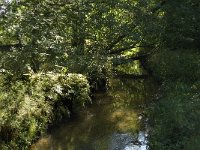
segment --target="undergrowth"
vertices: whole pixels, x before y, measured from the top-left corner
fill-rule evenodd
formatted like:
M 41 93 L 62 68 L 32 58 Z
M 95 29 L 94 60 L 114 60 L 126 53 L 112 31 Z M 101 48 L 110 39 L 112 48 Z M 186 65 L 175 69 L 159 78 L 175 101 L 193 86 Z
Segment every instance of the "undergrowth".
M 149 62 L 151 70 L 153 70 L 154 77 L 158 79 L 162 84 L 158 93 L 158 96 L 150 108 L 150 112 L 149 116 L 152 129 L 149 136 L 150 150 L 193 150 L 200 149 L 200 145 L 198 141 L 200 140 L 200 134 L 199 130 L 200 122 L 200 92 L 199 94 L 200 86 L 200 56 L 197 51 L 187 50 L 172 51 L 168 50 L 164 50 L 159 52 L 152 56 Z

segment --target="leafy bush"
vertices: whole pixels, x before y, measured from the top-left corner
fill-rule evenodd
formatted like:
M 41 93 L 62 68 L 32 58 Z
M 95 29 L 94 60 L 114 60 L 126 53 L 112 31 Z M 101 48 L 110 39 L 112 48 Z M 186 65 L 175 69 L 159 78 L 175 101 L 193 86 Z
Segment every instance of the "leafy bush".
M 51 74 L 53 73 L 45 74 L 40 74 L 32 74 L 28 79 L 28 81 L 17 80 L 9 85 L 10 86 L 6 85 L 10 79 L 6 76 L 1 75 L 0 80 L 1 80 L 0 87 L 0 149 L 27 149 L 30 144 L 36 139 L 38 135 L 42 134 L 47 128 L 50 123 L 61 120 L 64 117 L 69 116 L 71 110 L 70 106 L 76 105 L 79 106 L 84 106 L 87 101 L 90 101 L 89 94 L 89 85 L 87 79 L 83 75 L 77 74 Z

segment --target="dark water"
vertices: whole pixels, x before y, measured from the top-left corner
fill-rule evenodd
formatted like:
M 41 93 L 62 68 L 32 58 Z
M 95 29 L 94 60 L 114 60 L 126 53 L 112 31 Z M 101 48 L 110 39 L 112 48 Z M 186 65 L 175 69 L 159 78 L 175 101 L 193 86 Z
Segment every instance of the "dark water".
M 107 93 L 99 93 L 95 95 L 95 99 L 93 100 L 93 104 L 82 110 L 78 114 L 74 116 L 72 120 L 55 127 L 46 135 L 40 138 L 37 143 L 36 143 L 31 146 L 31 150 L 147 150 L 147 138 L 148 133 L 145 121 L 145 110 L 146 106 L 150 103 L 153 94 L 156 89 L 155 83 L 150 79 L 142 80 L 120 79 L 112 79 L 110 83 L 110 87 Z

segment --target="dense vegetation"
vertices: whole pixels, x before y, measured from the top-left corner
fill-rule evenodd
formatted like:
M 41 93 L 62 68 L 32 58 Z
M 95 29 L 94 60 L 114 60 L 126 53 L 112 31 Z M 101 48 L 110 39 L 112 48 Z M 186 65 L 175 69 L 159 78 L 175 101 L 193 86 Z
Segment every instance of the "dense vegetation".
M 200 123 L 199 117 L 200 95 L 199 91 L 200 89 L 200 47 L 199 43 L 200 37 L 200 18 L 198 14 L 200 10 L 200 3 L 193 0 L 187 0 L 181 1 L 175 0 L 177 1 L 167 1 L 157 12 L 163 15 L 160 20 L 160 27 L 162 31 L 158 34 L 159 38 L 159 45 L 158 49 L 149 59 L 149 65 L 152 70 L 153 75 L 162 83 L 157 99 L 151 109 L 150 118 L 153 129 L 150 134 L 150 149 L 161 150 L 191 150 L 200 148 L 200 144 L 198 143 L 200 134 L 198 130 Z
M 1 143 L 0 148 L 3 149 L 27 149 L 33 140 L 46 131 L 47 127 L 51 124 L 59 121 L 63 118 L 69 117 L 72 111 L 72 107 L 77 107 L 84 106 L 86 102 L 90 102 L 89 93 L 89 85 L 87 79 L 83 75 L 77 74 L 54 74 L 51 73 L 47 74 L 36 74 L 26 77 L 29 78 L 25 81 L 19 80 L 12 80 L 12 83 L 7 76 L 1 75 L 0 105 L 0 135 L 1 133 L 0 139 Z
M 154 103 L 149 108 L 149 112 L 150 124 L 152 127 L 149 138 L 150 149 L 161 150 L 186 150 L 199 149 L 200 134 L 198 130 L 200 121 L 198 117 L 199 116 L 200 96 L 199 92 L 200 86 L 200 15 L 200 3 L 196 0 L 109 0 L 74 0 L 70 1 L 54 0 L 37 0 L 33 1 L 25 0 L 0 2 L 0 99 L 0 149 L 9 149 L 26 149 L 37 136 L 44 132 L 47 127 L 50 123 L 63 118 L 76 108 L 85 105 L 86 101 L 90 101 L 89 94 L 89 89 L 96 90 L 105 90 L 108 78 L 113 70 L 121 75 L 127 75 L 131 76 L 130 72 L 136 72 L 132 77 L 150 75 L 154 76 L 161 85 Z M 138 66 L 146 70 L 144 71 L 138 71 Z

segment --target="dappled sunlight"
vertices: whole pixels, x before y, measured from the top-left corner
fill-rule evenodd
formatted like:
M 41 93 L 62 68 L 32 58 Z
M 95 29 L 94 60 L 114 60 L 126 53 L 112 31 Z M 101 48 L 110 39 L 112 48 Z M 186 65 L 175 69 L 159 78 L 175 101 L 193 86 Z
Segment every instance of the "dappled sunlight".
M 32 150 L 37 150 L 46 149 L 50 149 L 51 145 L 51 136 L 47 136 L 49 137 L 44 137 L 40 138 L 40 140 L 36 143 L 38 144 L 34 144 L 29 148 Z
M 134 62 L 125 63 L 127 64 L 118 65 L 115 69 L 120 72 L 126 74 L 131 74 L 138 75 L 147 74 L 144 69 L 142 69 L 140 62 L 141 61 L 132 61 Z
M 138 127 L 138 117 L 136 113 L 132 110 L 126 110 L 120 109 L 122 110 L 117 110 L 110 114 L 109 118 L 108 118 L 114 125 L 116 129 L 116 131 L 121 132 L 132 132 L 136 131 L 136 130 Z
M 162 149 L 169 150 L 200 150 L 200 130 L 198 130 L 200 126 L 200 99 L 200 20 L 200 0 L 79 0 L 0 0 L 0 150 L 28 150 L 32 143 L 31 150 L 142 150 L 152 149 L 158 150 Z

